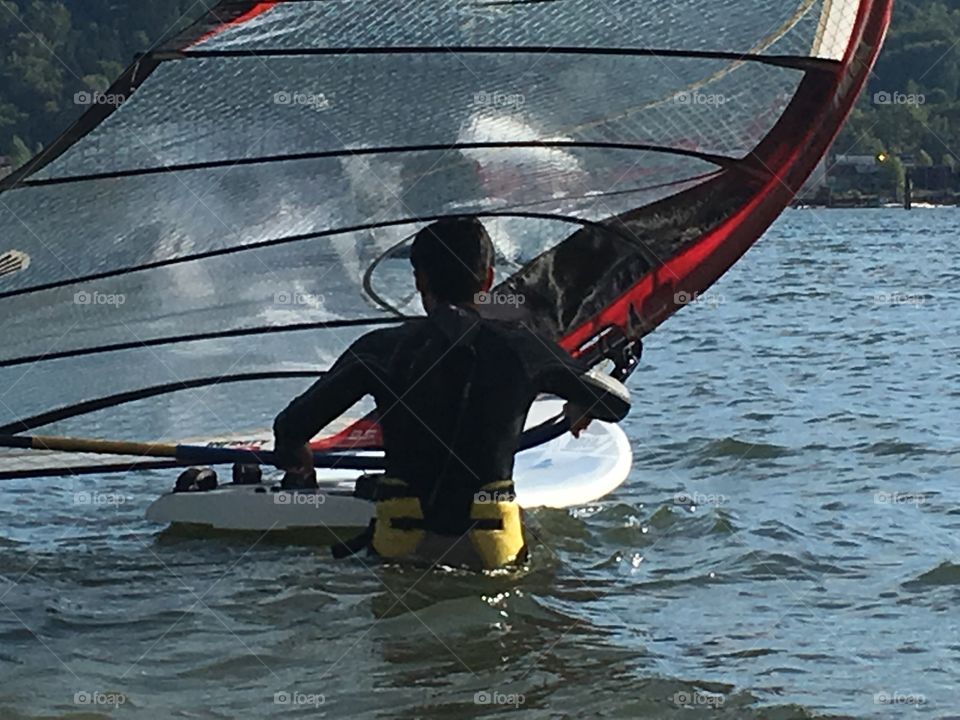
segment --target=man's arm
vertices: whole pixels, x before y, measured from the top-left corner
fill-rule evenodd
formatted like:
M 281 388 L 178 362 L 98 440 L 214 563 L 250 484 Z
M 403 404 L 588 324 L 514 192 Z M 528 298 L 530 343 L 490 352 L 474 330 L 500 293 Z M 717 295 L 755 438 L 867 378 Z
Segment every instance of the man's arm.
M 331 369 L 305 392 L 290 403 L 277 417 L 274 423 L 275 449 L 278 466 L 287 469 L 312 469 L 312 453 L 305 446 L 321 430 L 332 421 L 340 416 L 367 394 L 373 391 L 373 380 L 375 374 L 370 365 L 376 360 L 364 352 L 361 338 L 338 359 Z
M 630 410 L 630 393 L 624 385 L 611 377 L 598 371 L 589 369 L 580 362 L 569 356 L 564 350 L 554 343 L 544 342 L 544 357 L 539 372 L 538 389 L 542 392 L 553 394 L 569 401 L 568 417 L 575 435 L 586 426 L 591 418 L 609 422 L 620 422 Z

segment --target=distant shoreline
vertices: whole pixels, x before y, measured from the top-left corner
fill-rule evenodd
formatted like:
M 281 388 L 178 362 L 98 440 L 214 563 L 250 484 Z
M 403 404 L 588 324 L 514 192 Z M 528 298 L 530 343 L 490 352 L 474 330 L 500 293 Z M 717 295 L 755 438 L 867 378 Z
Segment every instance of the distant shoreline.
M 818 198 L 796 198 L 791 204 L 791 208 L 848 209 L 890 209 L 903 208 L 903 200 L 894 198 L 866 195 L 862 196 L 833 196 L 828 203 Z M 960 196 L 955 195 L 941 196 L 933 197 L 913 197 L 912 207 L 919 209 L 960 207 Z

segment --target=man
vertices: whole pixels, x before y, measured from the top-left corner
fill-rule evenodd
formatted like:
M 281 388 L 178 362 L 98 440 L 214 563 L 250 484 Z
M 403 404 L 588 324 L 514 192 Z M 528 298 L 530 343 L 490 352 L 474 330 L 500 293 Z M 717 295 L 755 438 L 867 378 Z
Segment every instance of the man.
M 386 456 L 386 474 L 377 491 L 377 516 L 370 541 L 372 552 L 388 558 L 410 558 L 490 569 L 524 559 L 525 549 L 520 512 L 513 498 L 512 472 L 515 454 L 528 410 L 539 393 L 549 393 L 568 400 L 565 410 L 575 437 L 593 418 L 619 422 L 630 408 L 627 389 L 609 377 L 591 373 L 555 343 L 516 323 L 481 319 L 476 302 L 492 288 L 494 248 L 484 227 L 476 218 L 462 217 L 437 221 L 417 233 L 410 251 L 415 280 L 427 317 L 366 334 L 353 343 L 326 375 L 278 415 L 274 427 L 278 462 L 284 469 L 311 476 L 314 468 L 308 441 L 368 393 L 375 398 Z

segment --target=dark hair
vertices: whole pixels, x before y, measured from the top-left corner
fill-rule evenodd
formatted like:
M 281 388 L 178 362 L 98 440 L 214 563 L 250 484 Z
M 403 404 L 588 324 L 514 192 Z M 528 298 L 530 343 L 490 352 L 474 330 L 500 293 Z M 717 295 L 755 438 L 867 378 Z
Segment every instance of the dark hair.
M 440 300 L 452 303 L 472 302 L 475 296 L 481 289 L 486 279 L 494 257 L 494 248 L 485 227 L 477 218 L 466 216 L 439 220 L 421 229 L 415 237 L 411 249 L 411 262 L 414 268 L 426 281 L 430 293 Z

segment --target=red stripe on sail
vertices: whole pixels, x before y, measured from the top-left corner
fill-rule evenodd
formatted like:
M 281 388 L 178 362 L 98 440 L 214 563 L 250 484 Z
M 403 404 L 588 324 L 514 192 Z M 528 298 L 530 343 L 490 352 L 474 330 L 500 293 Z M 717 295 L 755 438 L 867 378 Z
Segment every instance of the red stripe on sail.
M 191 48 L 211 38 L 216 36 L 229 29 L 245 23 L 257 17 L 270 10 L 283 0 L 273 0 L 258 3 L 242 14 L 231 20 L 223 23 L 205 33 L 187 46 L 187 48 Z
M 881 45 L 892 14 L 892 0 L 878 0 L 860 4 L 852 36 L 839 69 L 824 93 L 819 87 L 823 79 L 807 75 L 796 95 L 821 93 L 826 99 L 819 114 L 811 117 L 802 101 L 786 122 L 774 128 L 752 154 L 769 169 L 771 177 L 750 201 L 694 244 L 671 258 L 654 271 L 646 274 L 597 315 L 569 332 L 559 343 L 571 353 L 608 326 L 628 326 L 632 313 L 639 315 L 649 329 L 655 327 L 682 306 L 677 295 L 694 296 L 708 287 L 727 271 L 767 229 L 787 205 L 836 137 L 868 77 Z M 799 142 L 786 143 L 804 127 L 808 129 Z M 856 58 L 856 50 L 867 49 L 866 58 Z M 770 148 L 764 156 L 757 152 Z M 863 63 L 852 69 L 854 62 Z

